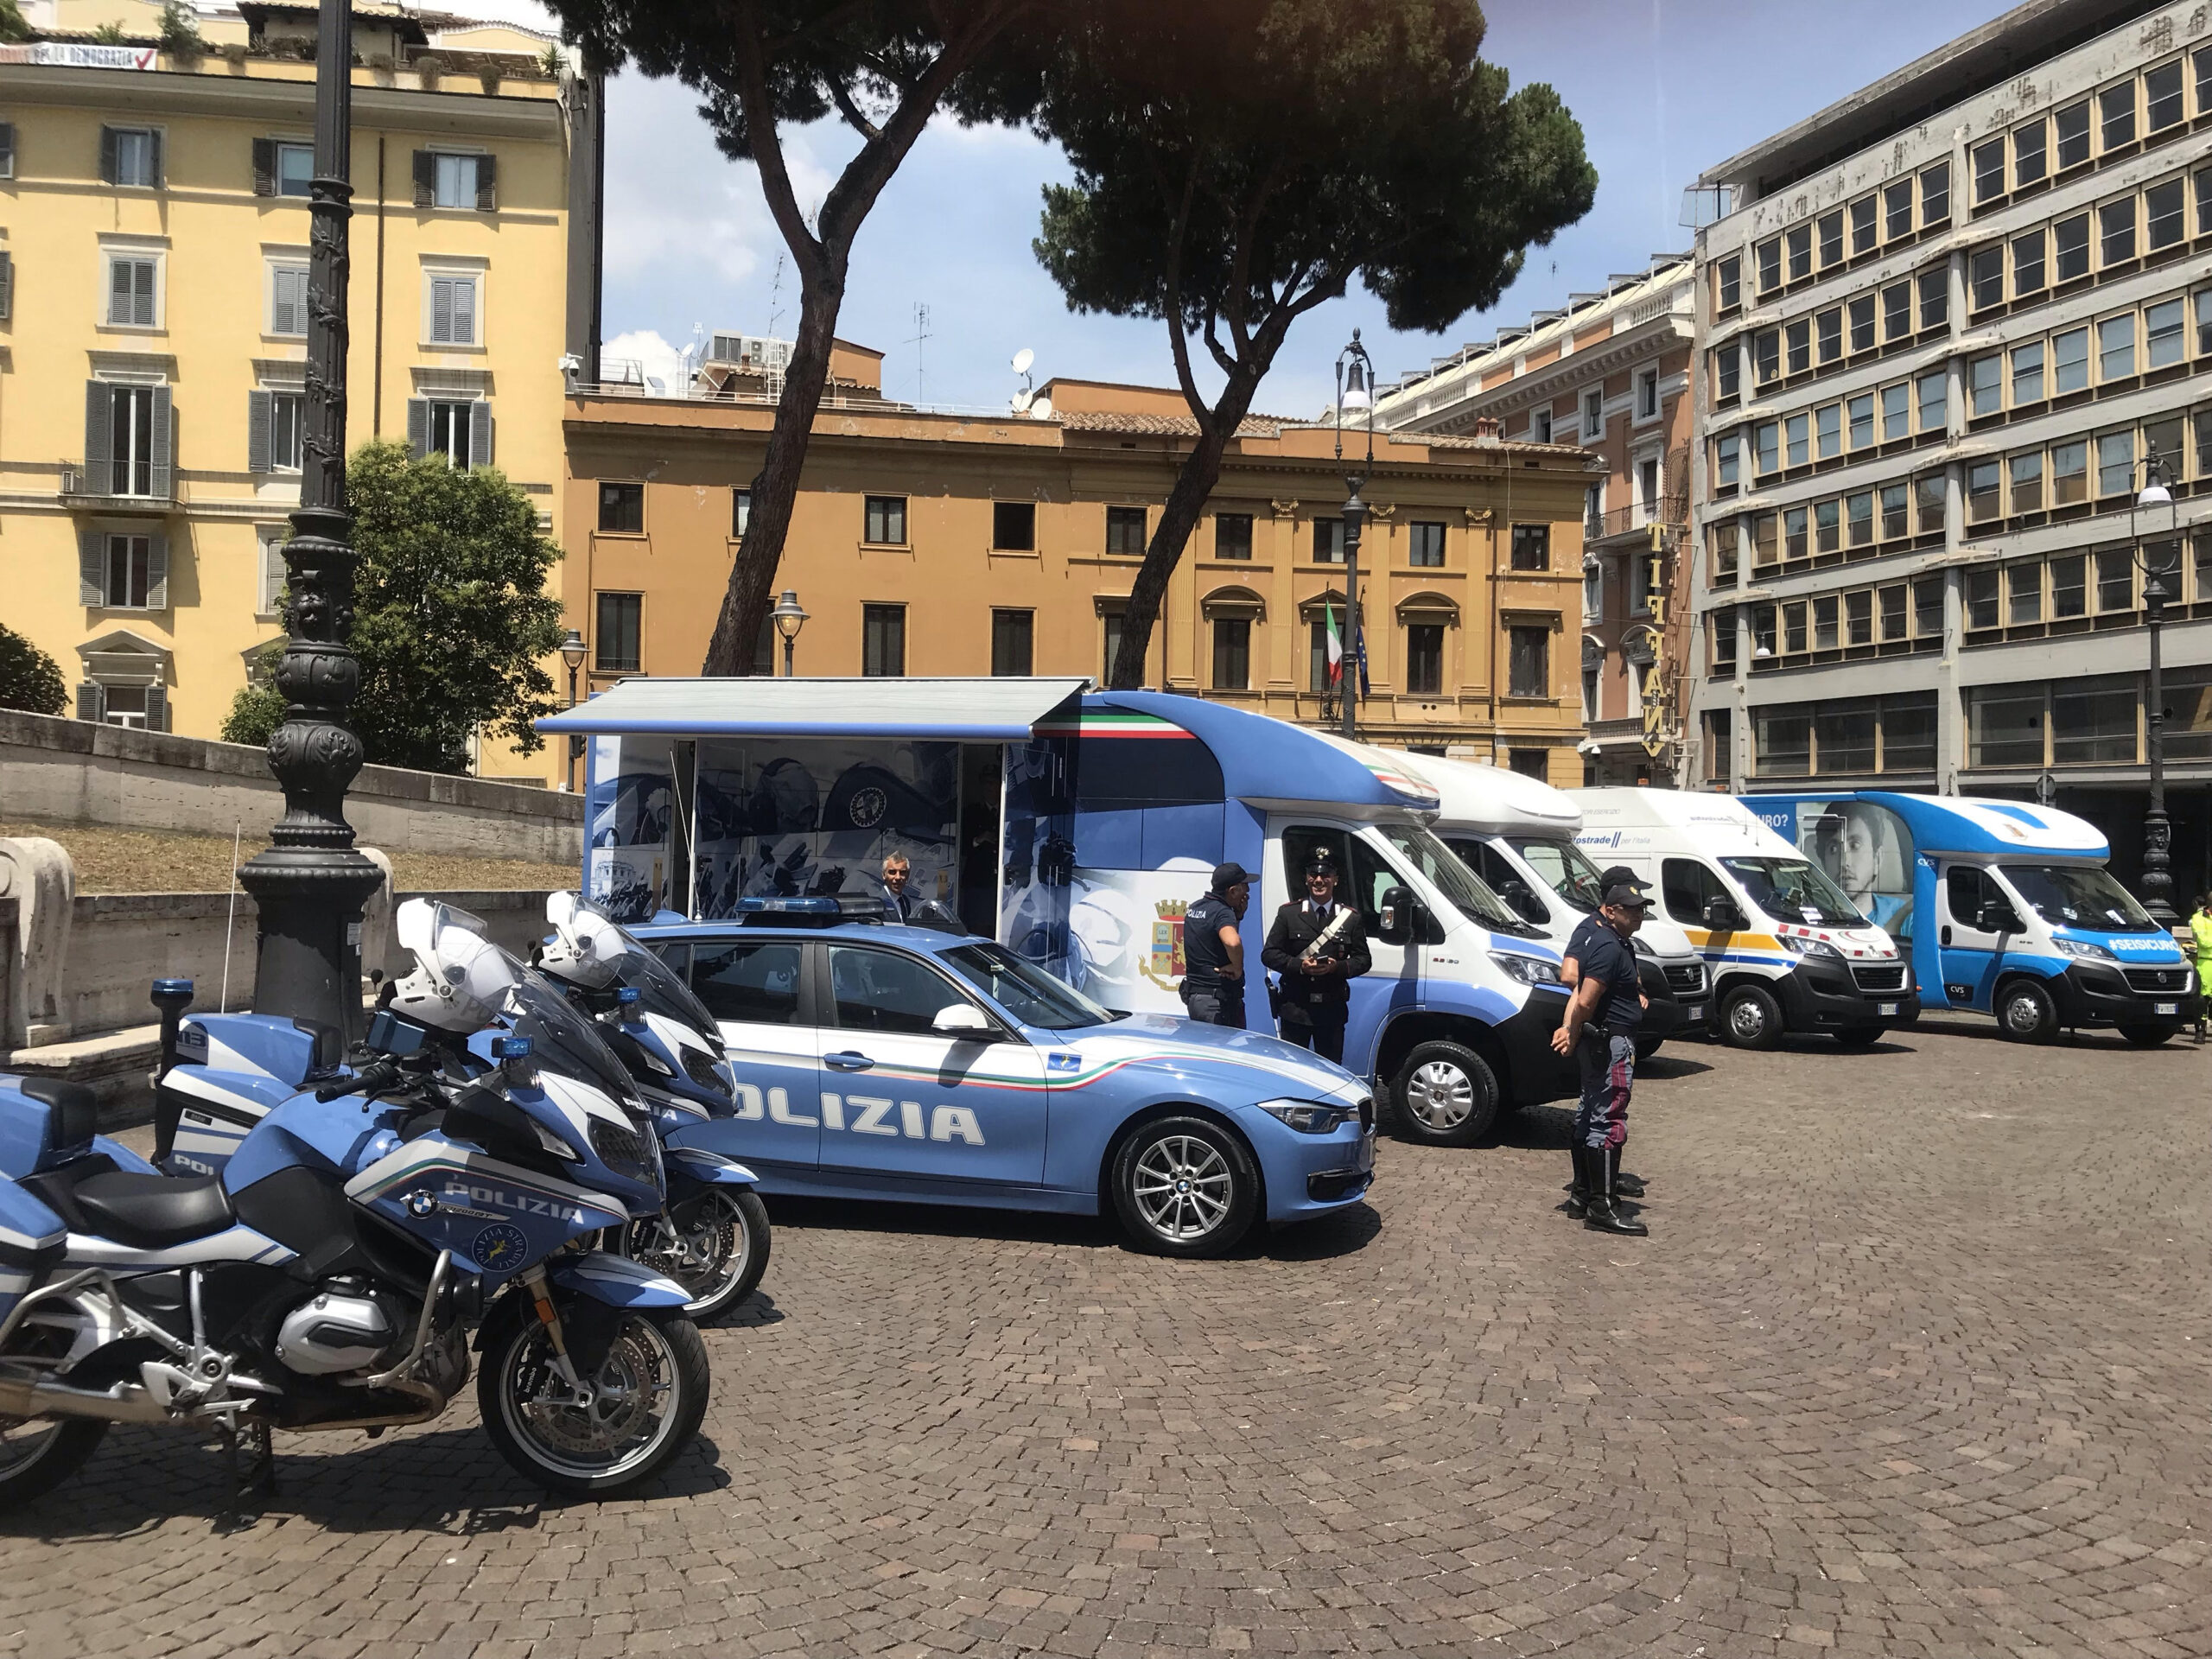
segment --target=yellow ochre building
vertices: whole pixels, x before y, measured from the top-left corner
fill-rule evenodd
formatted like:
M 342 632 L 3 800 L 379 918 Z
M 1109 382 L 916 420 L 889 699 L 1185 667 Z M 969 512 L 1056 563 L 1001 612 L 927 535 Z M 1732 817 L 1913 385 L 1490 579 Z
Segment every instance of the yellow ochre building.
M 282 541 L 298 495 L 313 120 L 315 6 L 245 3 L 201 22 L 200 51 L 161 48 L 158 6 L 31 0 L 23 10 L 39 38 L 0 48 L 0 615 L 53 655 L 76 685 L 77 715 L 212 738 L 250 675 L 281 648 Z M 572 156 L 588 162 L 588 89 L 551 43 L 520 31 L 360 2 L 355 7 L 348 445 L 379 437 L 441 449 L 461 465 L 495 464 L 531 495 L 556 537 L 561 519 L 563 358 L 589 313 L 588 258 L 570 258 L 570 223 L 592 218 L 588 193 L 572 216 Z M 483 770 L 544 776 L 543 764 L 486 753 Z

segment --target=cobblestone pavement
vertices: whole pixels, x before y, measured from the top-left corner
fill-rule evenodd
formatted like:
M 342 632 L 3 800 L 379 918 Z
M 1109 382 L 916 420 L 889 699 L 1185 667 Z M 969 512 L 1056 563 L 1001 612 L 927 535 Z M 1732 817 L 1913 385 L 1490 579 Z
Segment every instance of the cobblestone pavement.
M 0 1522 L 0 1652 L 502 1659 L 653 1653 L 1142 1656 L 1231 1652 L 1669 1656 L 2212 1655 L 2212 1319 L 2207 1318 L 2209 1052 L 2002 1046 L 1982 1026 L 1923 1030 L 1861 1055 L 1821 1045 L 1768 1057 L 1681 1046 L 1639 1084 L 1630 1163 L 1650 1180 L 1649 1241 L 1600 1236 L 1558 1216 L 1565 1113 L 1527 1112 L 1494 1147 L 1443 1153 L 1385 1141 L 1374 1205 L 1210 1264 L 1133 1255 L 1096 1224 L 782 1205 L 767 1300 L 709 1334 L 717 1388 L 704 1445 L 649 1499 L 600 1505 L 544 1503 L 491 1452 L 470 1411 L 372 1443 L 356 1434 L 280 1440 L 280 1496 L 250 1531 L 217 1533 L 215 1454 L 147 1431 L 118 1431 L 73 1484 Z

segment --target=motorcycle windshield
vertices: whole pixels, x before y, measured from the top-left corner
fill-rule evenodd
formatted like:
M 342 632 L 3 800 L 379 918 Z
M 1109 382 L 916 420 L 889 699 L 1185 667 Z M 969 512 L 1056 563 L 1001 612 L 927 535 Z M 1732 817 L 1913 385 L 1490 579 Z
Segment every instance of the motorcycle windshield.
M 618 970 L 620 983 L 637 988 L 640 994 L 637 1007 L 642 1011 L 658 1014 L 702 1035 L 719 1052 L 720 1043 L 719 1027 L 714 1015 L 681 976 L 655 952 L 634 944 L 620 962 Z
M 509 995 L 509 1015 L 513 1033 L 532 1041 L 532 1057 L 541 1067 L 589 1083 L 632 1112 L 644 1109 L 626 1068 L 598 1035 L 591 1022 L 551 980 L 509 956 L 517 982 Z

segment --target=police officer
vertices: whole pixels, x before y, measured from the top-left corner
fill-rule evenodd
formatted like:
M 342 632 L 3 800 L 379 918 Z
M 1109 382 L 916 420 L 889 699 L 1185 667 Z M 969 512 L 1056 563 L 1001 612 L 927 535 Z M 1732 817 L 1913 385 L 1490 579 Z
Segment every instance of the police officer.
M 1215 867 L 1207 895 L 1189 907 L 1185 918 L 1184 944 L 1186 973 L 1178 989 L 1191 1018 L 1202 1022 L 1244 1029 L 1244 948 L 1236 924 L 1247 910 L 1250 875 L 1233 861 Z
M 1599 935 L 1611 931 L 1602 913 L 1592 913 L 1580 922 L 1571 936 L 1561 966 L 1561 982 L 1571 991 L 1578 987 L 1583 956 L 1600 943 Z M 1600 893 L 1621 886 L 1648 895 L 1649 888 L 1629 866 L 1618 865 L 1606 868 L 1599 876 Z M 1617 1158 L 1613 1171 L 1615 1196 L 1642 1199 L 1647 1192 L 1642 1178 L 1618 1166 Z M 1581 1167 L 1578 1162 L 1575 1180 L 1569 1184 L 1567 1207 L 1572 1214 L 1584 1200 L 1580 1185 Z M 1649 1010 L 1649 999 L 1638 989 L 1638 1010 Z
M 1567 1208 L 1593 1230 L 1640 1236 L 1649 1231 L 1643 1221 L 1622 1215 L 1614 1206 L 1619 1150 L 1624 1141 L 1635 1063 L 1635 1033 L 1643 1012 L 1630 941 L 1651 901 L 1630 885 L 1617 885 L 1606 890 L 1599 916 L 1603 926 L 1592 931 L 1580 958 L 1579 982 L 1551 1044 L 1556 1053 L 1578 1058 L 1582 1087 L 1573 1132 L 1573 1181 Z
M 1336 1063 L 1343 1060 L 1350 978 L 1367 973 L 1371 964 L 1363 921 L 1355 910 L 1337 901 L 1338 873 L 1332 855 L 1323 848 L 1308 858 L 1304 871 L 1307 896 L 1281 906 L 1262 950 L 1264 965 L 1281 975 L 1278 1016 L 1280 1036 Z

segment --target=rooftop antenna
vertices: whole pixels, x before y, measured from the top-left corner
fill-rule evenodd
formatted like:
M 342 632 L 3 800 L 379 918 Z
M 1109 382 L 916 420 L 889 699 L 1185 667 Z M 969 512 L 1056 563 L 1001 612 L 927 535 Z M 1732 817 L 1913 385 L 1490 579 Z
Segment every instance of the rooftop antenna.
M 780 291 L 785 261 L 785 253 L 779 251 L 772 280 L 771 308 L 767 333 L 772 339 L 778 336 L 781 313 Z
M 930 338 L 931 308 L 927 303 L 917 302 L 912 308 L 916 333 L 908 342 L 915 346 L 917 355 L 917 406 L 924 403 L 924 383 L 923 342 Z
M 1012 399 L 1010 410 L 1017 416 L 1030 412 L 1036 399 L 1032 383 L 1030 371 L 1034 361 L 1034 353 L 1031 348 L 1024 347 L 1017 351 L 1011 361 L 1012 371 L 1021 378 L 1022 383 Z

